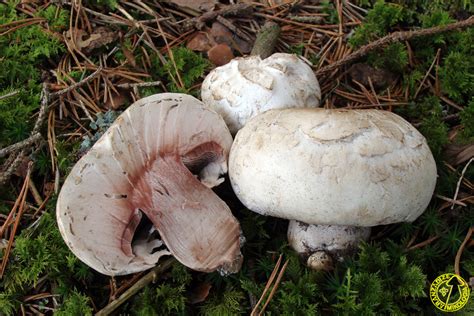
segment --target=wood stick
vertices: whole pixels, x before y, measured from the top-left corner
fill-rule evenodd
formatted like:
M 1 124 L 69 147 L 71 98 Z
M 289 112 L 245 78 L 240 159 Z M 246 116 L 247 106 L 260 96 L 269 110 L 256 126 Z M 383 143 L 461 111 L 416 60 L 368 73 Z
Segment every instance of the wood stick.
M 337 61 L 316 71 L 316 75 L 332 71 L 340 67 L 356 60 L 368 54 L 368 53 L 385 45 L 397 42 L 410 40 L 417 37 L 428 36 L 441 33 L 459 29 L 474 26 L 474 16 L 468 19 L 446 25 L 412 31 L 405 31 L 395 32 L 388 35 L 368 44 L 361 47 L 357 50 L 344 58 Z
M 251 52 L 251 55 L 259 56 L 263 59 L 267 58 L 272 54 L 277 42 L 281 30 L 278 24 L 268 20 L 260 30 L 257 35 L 253 48 Z

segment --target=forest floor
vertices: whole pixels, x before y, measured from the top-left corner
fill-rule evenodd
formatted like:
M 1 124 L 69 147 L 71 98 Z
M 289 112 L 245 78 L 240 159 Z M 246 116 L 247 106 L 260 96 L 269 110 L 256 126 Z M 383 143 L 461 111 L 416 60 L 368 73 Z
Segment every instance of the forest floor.
M 234 315 L 238 314 L 299 315 L 332 314 L 358 315 L 391 314 L 434 314 L 438 312 L 428 297 L 430 285 L 441 273 L 456 273 L 474 286 L 474 241 L 472 237 L 474 222 L 474 27 L 474 4 L 465 0 L 437 1 L 397 1 L 348 0 L 320 1 L 278 0 L 258 1 L 176 0 L 84 1 L 0 1 L 0 255 L 0 315 L 30 315 L 35 314 L 86 315 L 98 312 L 139 315 Z M 437 186 L 429 207 L 415 222 L 374 227 L 369 241 L 361 245 L 356 253 L 327 273 L 310 271 L 286 243 L 287 221 L 261 216 L 247 210 L 234 196 L 228 180 L 215 190 L 240 221 L 246 240 L 243 250 L 244 262 L 239 273 L 224 278 L 216 272 L 208 274 L 191 271 L 175 261 L 164 260 L 155 270 L 112 278 L 99 274 L 81 262 L 69 251 L 57 228 L 55 210 L 57 194 L 73 165 L 107 129 L 118 115 L 137 99 L 160 92 L 181 92 L 200 97 L 200 85 L 207 72 L 231 58 L 250 54 L 259 30 L 271 20 L 281 28 L 274 51 L 299 54 L 311 63 L 321 86 L 323 108 L 378 109 L 393 111 L 406 119 L 425 135 L 439 168 Z M 473 294 L 461 313 L 474 314 Z M 270 290 L 262 295 L 268 282 Z

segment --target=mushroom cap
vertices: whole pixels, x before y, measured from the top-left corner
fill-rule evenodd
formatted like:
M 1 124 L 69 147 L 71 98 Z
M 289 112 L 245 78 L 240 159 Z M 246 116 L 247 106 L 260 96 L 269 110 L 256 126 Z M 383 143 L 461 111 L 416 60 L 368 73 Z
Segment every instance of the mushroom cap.
M 258 114 L 271 109 L 302 107 L 318 107 L 321 97 L 320 87 L 315 75 L 310 66 L 295 54 L 276 53 L 263 60 L 258 56 L 252 56 L 234 59 L 226 65 L 216 68 L 209 73 L 202 84 L 201 95 L 203 102 L 221 115 L 226 122 L 230 130 L 234 134 L 245 125 L 248 120 Z
M 170 252 L 179 261 L 192 269 L 206 272 L 222 269 L 234 272 L 240 268 L 240 227 L 227 205 L 208 187 L 220 183 L 219 175 L 227 171 L 227 159 L 232 141 L 232 137 L 221 117 L 192 96 L 181 94 L 165 93 L 151 96 L 137 101 L 118 117 L 114 123 L 96 143 L 87 154 L 78 161 L 66 179 L 59 195 L 57 205 L 57 218 L 60 231 L 70 249 L 81 260 L 99 272 L 109 275 L 121 275 L 145 270 L 154 266 L 160 256 Z M 149 234 L 140 240 L 133 240 L 138 233 L 137 228 L 144 216 L 148 217 L 169 251 L 151 253 L 162 242 L 149 239 Z M 190 170 L 200 173 L 200 181 Z
M 425 210 L 432 196 L 436 182 L 436 164 L 424 137 L 409 123 L 394 113 L 376 110 L 285 109 L 268 111 L 252 119 L 236 135 L 229 158 L 229 174 L 232 186 L 237 196 L 246 207 L 260 214 L 295 220 L 310 224 L 361 226 L 370 226 L 413 221 Z

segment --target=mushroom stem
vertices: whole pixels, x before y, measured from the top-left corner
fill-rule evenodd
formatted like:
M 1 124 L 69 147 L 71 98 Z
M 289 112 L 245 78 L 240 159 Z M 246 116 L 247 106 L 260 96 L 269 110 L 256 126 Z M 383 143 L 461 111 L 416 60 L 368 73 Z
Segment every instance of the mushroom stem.
M 291 219 L 288 230 L 288 239 L 290 246 L 302 256 L 306 260 L 308 267 L 317 270 L 328 270 L 332 268 L 333 260 L 342 261 L 344 256 L 353 252 L 361 241 L 367 240 L 370 234 L 370 227 L 343 226 L 331 225 L 316 225 L 308 224 Z

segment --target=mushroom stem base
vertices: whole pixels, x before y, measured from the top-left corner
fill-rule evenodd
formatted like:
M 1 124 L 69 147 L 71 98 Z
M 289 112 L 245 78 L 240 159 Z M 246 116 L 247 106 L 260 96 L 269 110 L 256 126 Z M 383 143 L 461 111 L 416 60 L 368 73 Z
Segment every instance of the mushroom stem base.
M 309 267 L 317 268 L 322 265 L 318 263 L 313 264 L 309 264 L 310 260 L 312 262 L 317 258 L 325 258 L 324 261 L 328 262 L 330 257 L 338 261 L 342 261 L 344 257 L 354 252 L 360 242 L 367 239 L 370 235 L 370 227 L 343 226 L 331 225 L 312 225 L 293 220 L 289 223 L 288 234 L 288 239 L 290 246 L 302 256 L 303 256 Z M 313 254 L 319 254 L 316 256 Z M 325 269 L 327 268 L 325 263 Z

